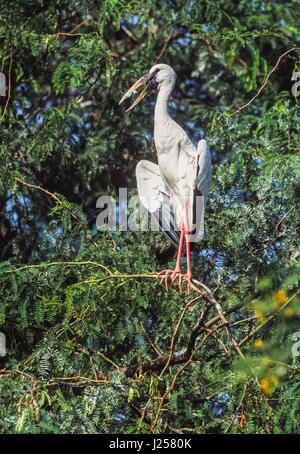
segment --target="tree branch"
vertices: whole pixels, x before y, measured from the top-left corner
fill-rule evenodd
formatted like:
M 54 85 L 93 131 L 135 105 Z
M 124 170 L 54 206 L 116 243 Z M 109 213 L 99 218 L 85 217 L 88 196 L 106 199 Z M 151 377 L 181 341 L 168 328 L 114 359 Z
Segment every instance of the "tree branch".
M 227 125 L 228 123 L 229 118 L 230 118 L 238 113 L 242 110 L 250 105 L 260 94 L 266 85 L 272 73 L 276 70 L 279 65 L 282 58 L 291 52 L 296 50 L 300 50 L 300 48 L 296 46 L 286 51 L 286 52 L 280 55 L 275 65 L 269 73 L 268 73 L 264 82 L 259 89 L 255 95 L 244 105 L 239 108 L 227 117 L 226 122 Z

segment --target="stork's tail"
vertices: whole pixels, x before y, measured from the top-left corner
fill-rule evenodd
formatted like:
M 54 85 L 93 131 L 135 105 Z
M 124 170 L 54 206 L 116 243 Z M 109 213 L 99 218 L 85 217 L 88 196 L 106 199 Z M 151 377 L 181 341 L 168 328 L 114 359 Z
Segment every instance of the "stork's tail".
M 176 225 L 176 221 L 174 211 L 170 202 L 170 198 L 167 194 L 163 193 L 163 200 L 160 206 L 160 208 L 156 210 L 153 214 L 153 216 L 160 229 L 165 235 L 173 244 L 178 250 L 179 247 L 180 235 L 180 231 Z M 183 246 L 183 253 L 185 253 L 185 243 Z

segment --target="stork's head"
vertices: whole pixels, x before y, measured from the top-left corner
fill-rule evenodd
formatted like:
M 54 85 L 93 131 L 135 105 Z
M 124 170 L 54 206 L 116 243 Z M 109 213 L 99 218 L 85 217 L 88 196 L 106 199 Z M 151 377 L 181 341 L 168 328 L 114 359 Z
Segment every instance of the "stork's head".
M 147 84 L 145 88 L 134 102 L 126 111 L 126 112 L 130 110 L 138 104 L 146 95 L 150 89 L 155 89 L 159 90 L 164 87 L 170 87 L 171 91 L 173 89 L 176 79 L 176 74 L 174 70 L 168 65 L 164 64 L 157 64 L 150 69 L 149 73 L 141 77 L 126 93 L 122 98 L 119 103 L 120 104 L 126 99 L 130 97 L 137 89 L 145 84 Z
M 174 70 L 173 70 L 171 66 L 164 64 L 157 64 L 152 67 L 149 73 L 150 80 L 154 81 L 152 82 L 155 87 L 155 88 L 159 89 L 163 86 L 174 86 L 176 79 L 176 74 Z

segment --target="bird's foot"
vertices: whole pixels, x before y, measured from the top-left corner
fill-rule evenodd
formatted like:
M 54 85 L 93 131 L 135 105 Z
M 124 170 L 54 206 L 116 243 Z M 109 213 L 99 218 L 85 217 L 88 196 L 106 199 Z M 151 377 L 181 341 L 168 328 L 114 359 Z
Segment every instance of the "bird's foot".
M 157 278 L 157 279 L 162 276 L 161 275 L 165 274 L 165 286 L 167 293 L 168 291 L 168 277 L 172 274 L 172 278 L 171 283 L 174 283 L 177 278 L 178 280 L 180 294 L 182 294 L 182 288 L 181 284 L 184 277 L 187 281 L 187 288 L 188 296 L 190 291 L 190 287 L 189 283 L 191 279 L 191 275 L 187 274 L 183 274 L 180 269 L 170 270 L 172 269 L 165 269 L 158 273 Z
M 169 275 L 174 274 L 174 270 L 169 269 L 165 269 L 161 271 L 157 274 L 157 278 L 158 280 L 161 276 L 161 275 L 165 274 L 165 286 L 167 293 L 168 291 L 168 279 Z
M 172 279 L 172 284 L 178 277 L 178 282 L 180 294 L 182 294 L 182 286 L 181 286 L 183 278 L 184 279 L 186 279 L 187 283 L 187 293 L 189 296 L 190 292 L 190 285 L 191 275 L 182 273 L 180 272 L 174 272 Z

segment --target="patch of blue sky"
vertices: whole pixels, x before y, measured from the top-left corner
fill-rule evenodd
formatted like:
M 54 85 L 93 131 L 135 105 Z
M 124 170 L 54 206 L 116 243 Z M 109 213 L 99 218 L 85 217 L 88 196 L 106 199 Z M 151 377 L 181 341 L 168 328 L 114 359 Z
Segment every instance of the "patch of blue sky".
M 221 415 L 226 409 L 226 405 L 228 401 L 229 395 L 230 394 L 223 392 L 225 393 L 221 393 L 216 396 L 216 400 L 214 403 L 213 413 L 214 413 L 217 415 Z
M 177 107 L 177 103 L 173 101 L 169 101 L 169 105 L 171 108 L 172 109 L 176 109 Z
M 210 26 L 206 24 L 202 24 L 201 26 L 201 30 L 205 33 L 207 33 L 209 31 L 210 27 Z
M 177 43 L 185 47 L 187 47 L 190 43 L 191 39 L 190 38 L 190 34 L 188 33 L 183 37 L 181 37 L 177 39 Z
M 233 312 L 234 321 L 237 321 L 245 319 L 251 317 L 251 318 L 255 316 L 256 315 L 249 313 L 251 314 L 244 314 L 235 312 L 234 314 Z
M 11 191 L 9 190 L 7 194 L 9 198 L 6 204 L 6 214 L 10 221 L 12 225 L 16 227 L 18 224 L 18 216 L 16 212 L 15 211 L 14 204 L 15 206 L 15 197 L 11 197 Z
M 277 181 L 272 182 L 274 183 L 274 185 L 275 189 L 279 190 L 281 186 L 279 182 Z
M 235 272 L 234 274 L 233 272 L 228 278 L 228 283 L 232 282 L 235 278 L 236 276 Z
M 135 338 L 135 342 L 139 345 L 141 345 L 145 344 L 145 339 L 141 338 L 140 338 L 136 336 Z
M 127 26 L 129 21 L 131 25 L 137 25 L 139 21 L 139 17 L 138 15 L 128 16 L 125 15 L 121 20 L 120 23 L 120 25 Z
M 231 192 L 225 195 L 225 199 L 224 204 L 225 207 L 237 208 L 238 207 L 243 203 L 244 203 L 244 193 L 242 189 L 238 188 L 231 191 Z
M 221 253 L 217 253 L 217 255 L 215 263 L 215 267 L 216 269 L 220 269 L 224 267 L 225 263 L 225 258 L 223 254 Z
M 20 85 L 15 88 L 15 92 L 18 92 L 16 93 L 23 91 L 21 90 L 25 90 L 27 87 L 26 88 L 26 84 L 22 83 Z
M 205 130 L 199 127 L 198 129 L 197 127 L 197 131 L 196 134 L 199 134 L 200 138 L 200 139 L 205 138 L 208 144 L 210 140 L 210 136 L 206 135 L 205 131 L 203 131 Z
M 43 115 L 40 113 L 38 113 L 36 117 L 36 122 L 39 127 L 43 122 L 44 120 L 44 115 Z
M 194 129 L 195 127 L 195 123 L 193 121 L 189 121 L 188 120 L 187 125 L 190 129 Z
M 195 93 L 197 85 L 196 84 L 195 80 L 187 79 L 185 81 L 185 89 L 186 93 L 190 96 L 193 96 Z
M 52 108 L 53 104 L 51 100 L 48 100 L 45 105 L 44 108 L 46 110 L 47 110 L 51 108 Z M 61 97 L 60 100 L 61 102 Z M 57 100 L 58 102 L 58 99 Z
M 63 233 L 63 229 L 62 228 L 58 226 L 56 232 L 54 233 L 49 234 L 49 232 L 45 227 L 44 231 L 44 235 L 45 233 L 47 236 L 48 241 L 50 242 L 53 248 L 55 248 L 57 244 L 57 241 L 62 233 Z
M 199 255 L 206 257 L 210 257 L 214 255 L 215 251 L 212 249 L 202 249 L 199 253 Z
M 73 141 L 77 143 L 80 141 L 80 137 L 76 134 L 73 133 L 72 136 L 71 135 Z
M 126 419 L 127 417 L 123 414 L 117 413 L 114 417 L 114 418 L 116 421 L 120 421 Z
M 269 264 L 275 261 L 277 256 L 275 248 L 273 244 L 270 244 L 268 250 L 266 257 L 266 263 Z
M 261 158 L 257 157 L 255 157 L 255 162 L 258 164 L 260 164 L 264 162 L 265 161 Z
M 232 195 L 230 194 L 225 194 L 224 199 L 223 206 L 226 208 L 232 205 Z

